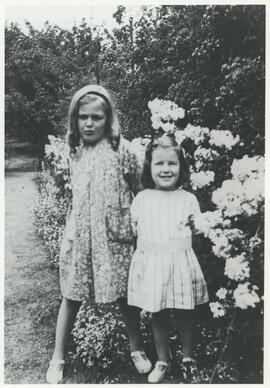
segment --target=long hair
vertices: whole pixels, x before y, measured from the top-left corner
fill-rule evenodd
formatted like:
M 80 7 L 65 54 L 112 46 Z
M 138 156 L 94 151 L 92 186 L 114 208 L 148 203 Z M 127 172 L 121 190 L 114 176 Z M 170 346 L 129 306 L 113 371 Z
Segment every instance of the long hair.
M 155 184 L 152 177 L 151 170 L 152 155 L 154 150 L 160 147 L 164 149 L 173 149 L 176 151 L 180 165 L 179 177 L 176 183 L 177 188 L 188 182 L 189 178 L 189 165 L 184 155 L 183 149 L 179 146 L 175 139 L 173 135 L 164 135 L 156 139 L 154 139 L 146 146 L 145 156 L 142 174 L 141 178 L 142 184 L 145 188 L 154 188 Z
M 105 102 L 105 112 L 107 117 L 106 128 L 106 133 L 112 145 L 113 149 L 117 150 L 119 145 L 120 137 L 120 128 L 117 116 L 115 107 L 112 99 L 110 95 L 107 90 L 103 87 L 99 85 L 86 85 L 75 93 L 71 101 L 69 109 L 68 119 L 67 142 L 70 148 L 71 153 L 76 153 L 76 148 L 80 143 L 80 136 L 78 128 L 78 113 L 80 104 L 86 95 L 95 95 L 101 97 Z

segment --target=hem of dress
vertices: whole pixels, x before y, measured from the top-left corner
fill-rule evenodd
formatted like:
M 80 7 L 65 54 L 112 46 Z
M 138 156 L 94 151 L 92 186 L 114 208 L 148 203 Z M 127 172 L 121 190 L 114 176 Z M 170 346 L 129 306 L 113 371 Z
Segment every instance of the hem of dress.
M 61 293 L 62 297 L 63 297 L 69 300 L 77 302 L 82 302 L 86 299 L 85 298 L 81 299 L 82 298 L 77 298 L 71 297 L 68 295 L 62 292 Z
M 195 310 L 195 309 L 197 306 L 205 304 L 209 302 L 209 299 L 205 300 L 207 301 L 203 301 L 195 304 L 191 307 L 184 306 L 178 307 L 180 306 L 163 306 L 159 309 L 152 309 L 154 308 L 149 309 L 149 307 L 143 306 L 141 303 L 141 305 L 133 303 L 129 303 L 128 301 L 128 305 L 134 306 L 144 310 L 148 312 L 153 313 L 159 312 L 166 309 L 169 310 Z
M 98 301 L 94 300 L 88 296 L 81 298 L 74 298 L 73 296 L 71 297 L 67 294 L 63 292 L 61 292 L 62 297 L 64 297 L 72 301 L 79 302 L 86 302 L 89 304 L 110 304 L 115 303 L 120 299 L 122 298 L 127 299 L 127 296 L 122 296 L 124 295 L 118 296 L 114 299 L 112 299 L 104 301 Z

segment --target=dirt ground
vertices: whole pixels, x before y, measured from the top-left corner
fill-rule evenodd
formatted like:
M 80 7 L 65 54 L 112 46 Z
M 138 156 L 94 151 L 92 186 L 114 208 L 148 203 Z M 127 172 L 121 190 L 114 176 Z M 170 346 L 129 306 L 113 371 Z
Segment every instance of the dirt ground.
M 52 352 L 54 339 L 55 319 L 59 303 L 58 274 L 49 268 L 46 261 L 46 253 L 41 243 L 36 236 L 30 212 L 37 194 L 37 187 L 34 181 L 35 172 L 7 172 L 5 179 L 5 314 L 5 383 L 11 384 L 16 383 L 45 383 L 44 377 L 49 359 Z

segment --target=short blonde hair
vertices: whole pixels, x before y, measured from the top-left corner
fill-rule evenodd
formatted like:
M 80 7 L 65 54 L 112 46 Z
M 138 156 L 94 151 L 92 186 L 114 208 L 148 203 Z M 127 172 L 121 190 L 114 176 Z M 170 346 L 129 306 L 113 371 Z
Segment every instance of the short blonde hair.
M 78 128 L 78 113 L 81 101 L 81 100 L 85 100 L 84 96 L 91 95 L 95 95 L 102 98 L 105 103 L 105 112 L 107 116 L 107 129 L 106 127 L 107 134 L 112 146 L 115 150 L 118 148 L 120 139 L 120 128 L 117 116 L 115 107 L 112 99 L 110 95 L 107 90 L 103 87 L 99 85 L 86 85 L 75 93 L 72 99 L 70 104 L 68 116 L 68 120 L 67 141 L 69 146 L 72 153 L 76 152 L 76 148 L 80 143 L 80 136 Z

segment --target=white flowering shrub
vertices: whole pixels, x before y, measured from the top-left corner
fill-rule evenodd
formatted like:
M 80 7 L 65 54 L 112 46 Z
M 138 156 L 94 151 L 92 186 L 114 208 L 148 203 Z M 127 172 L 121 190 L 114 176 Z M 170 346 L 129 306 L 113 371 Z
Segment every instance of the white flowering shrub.
M 48 257 L 51 265 L 58 267 L 60 245 L 64 229 L 67 211 L 71 198 L 71 191 L 67 149 L 66 145 L 63 139 L 49 136 L 49 144 L 45 146 L 45 161 L 43 164 L 43 169 L 39 177 L 39 196 L 32 210 L 38 235 L 42 238 L 48 251 Z
M 264 201 L 264 158 L 260 156 L 249 157 L 245 155 L 240 159 L 234 159 L 234 149 L 240 142 L 240 137 L 227 130 L 216 130 L 188 124 L 182 129 L 179 124 L 185 115 L 184 110 L 171 101 L 155 99 L 147 103 L 152 115 L 152 127 L 159 134 L 166 133 L 175 135 L 176 140 L 183 148 L 190 163 L 191 174 L 190 179 L 191 188 L 197 195 L 201 201 L 202 208 L 206 210 L 195 222 L 196 228 L 202 231 L 205 237 L 210 241 L 212 253 L 216 259 L 223 260 L 223 271 L 224 279 L 228 279 L 227 288 L 221 287 L 216 292 L 217 302 L 211 302 L 210 307 L 214 317 L 224 316 L 229 310 L 237 308 L 243 309 L 244 303 L 239 303 L 236 290 L 244 283 L 246 292 L 242 296 L 247 298 L 246 307 L 254 307 L 260 303 L 263 292 L 262 285 L 252 284 L 255 280 L 251 263 L 255 260 L 253 247 L 249 241 L 257 241 L 257 248 L 263 243 L 258 235 L 259 221 Z M 141 139 L 134 139 L 134 143 L 140 150 L 140 154 L 143 155 L 143 145 Z M 253 226 L 256 219 L 258 228 Z M 262 266 L 259 261 L 257 266 Z M 248 301 L 254 301 L 253 305 Z
M 154 101 L 148 105 L 152 112 L 155 132 L 174 133 L 176 140 L 182 147 L 190 163 L 190 190 L 196 194 L 201 205 L 202 215 L 194 220 L 195 228 L 200 230 L 204 237 L 195 242 L 194 248 L 197 252 L 208 284 L 210 295 L 210 310 L 214 319 L 221 318 L 220 329 L 222 333 L 217 347 L 216 340 L 212 337 L 209 344 L 214 355 L 215 349 L 219 348 L 222 355 L 230 347 L 236 359 L 248 361 L 244 349 L 253 350 L 260 361 L 262 355 L 263 337 L 262 333 L 264 248 L 263 242 L 264 236 L 264 157 L 259 155 L 245 155 L 245 149 L 250 149 L 249 145 L 245 145 L 238 135 L 234 135 L 230 130 L 216 130 L 188 124 L 181 128 L 181 120 L 184 114 L 174 119 L 171 114 L 166 115 L 163 108 L 167 106 L 170 113 L 172 107 L 177 112 L 178 106 L 170 102 L 162 103 L 162 109 L 159 118 L 158 101 Z M 237 381 L 237 374 L 232 373 L 234 360 L 223 363 L 220 357 L 213 373 L 220 377 L 224 374 L 231 377 L 231 381 Z M 231 372 L 225 372 L 224 365 L 231 365 Z M 208 381 L 212 379 L 208 377 L 201 376 L 201 381 Z M 235 341 L 239 347 L 233 346 Z
M 125 325 L 121 317 L 118 306 L 112 306 L 110 310 L 104 306 L 99 306 L 99 308 L 92 307 L 84 303 L 81 307 L 73 330 L 73 334 L 76 347 L 76 351 L 73 357 L 79 357 L 86 366 L 90 368 L 96 366 L 99 372 L 107 370 L 119 369 L 128 358 L 128 340 Z

